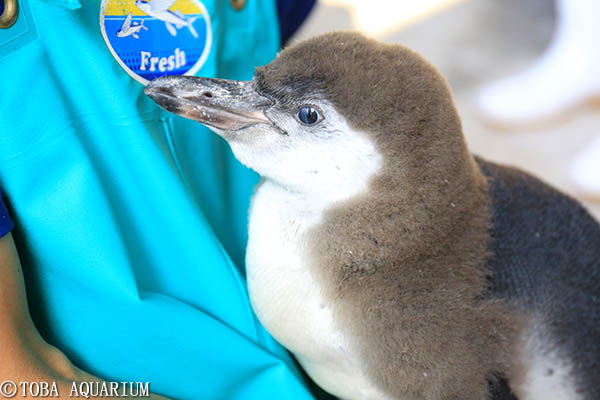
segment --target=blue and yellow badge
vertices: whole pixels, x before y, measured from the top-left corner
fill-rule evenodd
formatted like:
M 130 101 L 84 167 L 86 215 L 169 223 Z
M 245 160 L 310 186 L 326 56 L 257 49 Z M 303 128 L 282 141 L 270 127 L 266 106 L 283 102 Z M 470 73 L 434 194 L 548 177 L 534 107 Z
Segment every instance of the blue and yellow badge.
M 107 46 L 115 58 L 128 74 L 143 84 L 157 77 L 165 75 L 191 75 L 198 71 L 206 60 L 210 51 L 212 36 L 209 14 L 200 0 L 103 0 L 101 4 L 100 17 L 100 27 Z

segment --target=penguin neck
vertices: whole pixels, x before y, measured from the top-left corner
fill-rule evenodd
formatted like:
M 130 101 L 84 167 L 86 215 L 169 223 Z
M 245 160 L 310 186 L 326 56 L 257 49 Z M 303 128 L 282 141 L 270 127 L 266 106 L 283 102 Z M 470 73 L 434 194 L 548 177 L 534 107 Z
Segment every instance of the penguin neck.
M 285 194 L 285 196 L 294 199 L 298 208 L 307 212 L 320 213 L 328 209 L 342 205 L 344 202 L 369 192 L 369 184 L 370 180 L 377 176 L 380 166 L 378 162 L 374 162 L 351 172 L 346 173 L 342 170 L 336 172 L 335 184 L 331 184 L 326 181 L 315 180 L 304 184 L 284 184 L 279 181 L 272 179 L 264 179 L 263 183 L 271 187 L 271 189 L 279 191 Z
M 382 171 L 373 181 L 369 198 L 363 200 L 362 203 L 372 203 L 372 215 L 389 213 L 393 209 L 396 214 L 396 223 L 392 230 L 405 233 L 401 236 L 403 244 L 416 251 L 421 250 L 428 255 L 437 244 L 454 239 L 447 236 L 450 231 L 459 236 L 468 232 L 455 232 L 454 226 L 464 226 L 490 227 L 487 221 L 490 217 L 490 207 L 487 191 L 487 181 L 464 143 L 460 143 L 453 149 L 445 149 L 452 157 L 447 156 L 443 149 L 439 149 L 441 156 L 424 158 L 414 157 L 409 164 L 403 162 L 406 158 L 395 157 L 396 162 L 387 169 Z M 477 239 L 472 242 L 472 246 L 479 246 L 483 252 L 488 244 L 486 228 L 478 230 Z M 453 249 L 449 248 L 447 254 L 453 253 Z M 474 219 L 480 222 L 473 223 Z
M 323 156 L 318 158 L 320 162 L 317 168 L 300 160 L 287 171 L 283 171 L 279 169 L 271 170 L 269 176 L 263 178 L 265 183 L 297 199 L 298 206 L 309 210 L 322 212 L 326 209 L 337 206 L 351 199 L 369 192 L 372 179 L 378 176 L 383 167 L 383 158 L 373 142 L 364 134 L 360 132 L 352 132 L 352 138 L 347 141 L 346 148 L 352 148 L 353 152 L 343 151 L 334 155 L 324 152 Z
M 320 217 L 325 210 L 335 207 L 346 199 L 351 197 L 360 192 L 360 188 L 342 184 L 333 188 L 322 187 L 315 185 L 308 189 L 304 186 L 283 184 L 277 180 L 269 179 L 263 179 L 258 189 L 268 192 L 272 194 L 277 194 L 277 198 L 284 201 L 285 206 L 295 215 L 299 218 L 303 218 L 309 215 Z

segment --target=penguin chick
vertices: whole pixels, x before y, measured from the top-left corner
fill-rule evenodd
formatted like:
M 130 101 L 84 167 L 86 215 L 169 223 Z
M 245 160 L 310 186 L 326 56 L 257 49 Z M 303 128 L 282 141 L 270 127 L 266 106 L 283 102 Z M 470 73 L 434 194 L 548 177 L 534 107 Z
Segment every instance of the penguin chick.
M 250 297 L 255 313 L 270 333 L 293 353 L 310 376 L 327 391 L 343 399 L 515 399 L 597 399 L 600 352 L 600 227 L 576 202 L 522 172 L 489 163 L 470 154 L 463 138 L 461 124 L 445 79 L 422 57 L 403 46 L 381 44 L 355 33 L 339 32 L 316 37 L 286 49 L 270 64 L 257 69 L 253 81 L 231 81 L 192 77 L 162 77 L 150 83 L 145 92 L 165 109 L 203 123 L 228 141 L 237 159 L 263 176 L 252 199 L 246 264 Z M 500 390 L 506 378 L 512 391 Z

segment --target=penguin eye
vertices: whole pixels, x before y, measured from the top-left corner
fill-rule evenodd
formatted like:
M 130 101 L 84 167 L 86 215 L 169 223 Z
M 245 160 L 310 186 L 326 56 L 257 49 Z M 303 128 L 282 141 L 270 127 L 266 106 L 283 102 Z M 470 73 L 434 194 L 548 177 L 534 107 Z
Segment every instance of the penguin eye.
M 314 124 L 319 121 L 320 117 L 318 111 L 314 107 L 308 106 L 302 106 L 298 112 L 298 118 L 302 123 L 306 125 L 310 125 Z

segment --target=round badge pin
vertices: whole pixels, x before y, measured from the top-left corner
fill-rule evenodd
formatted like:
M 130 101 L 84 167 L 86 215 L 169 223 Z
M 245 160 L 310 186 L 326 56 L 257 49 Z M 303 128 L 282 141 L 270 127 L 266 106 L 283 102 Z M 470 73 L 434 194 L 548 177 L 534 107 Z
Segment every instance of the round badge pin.
M 208 57 L 212 42 L 212 35 L 210 17 L 203 3 L 198 0 L 102 0 L 100 12 L 100 28 L 105 41 L 112 55 L 129 75 L 144 85 L 155 78 L 165 75 L 192 75 L 200 69 Z

